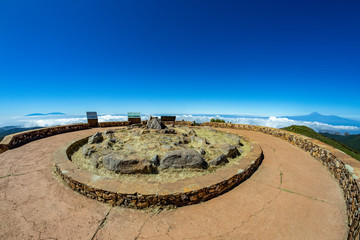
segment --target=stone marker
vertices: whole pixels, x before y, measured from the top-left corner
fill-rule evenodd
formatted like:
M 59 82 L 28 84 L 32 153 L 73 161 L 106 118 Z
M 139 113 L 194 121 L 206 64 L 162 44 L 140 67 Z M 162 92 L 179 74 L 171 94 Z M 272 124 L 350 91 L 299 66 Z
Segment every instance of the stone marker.
M 149 129 L 163 129 L 167 128 L 158 117 L 154 117 L 150 116 L 146 126 Z

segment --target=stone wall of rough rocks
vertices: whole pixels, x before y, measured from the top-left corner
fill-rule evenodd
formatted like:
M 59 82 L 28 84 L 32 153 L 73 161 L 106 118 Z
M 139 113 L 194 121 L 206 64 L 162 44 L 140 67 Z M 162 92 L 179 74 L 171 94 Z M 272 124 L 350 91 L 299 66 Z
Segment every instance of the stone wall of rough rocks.
M 86 123 L 77 124 L 58 126 L 51 127 L 21 132 L 6 136 L 1 142 L 0 147 L 0 153 L 4 152 L 11 149 L 18 147 L 35 140 L 51 136 L 58 134 L 63 133 L 88 129 L 91 127 Z M 99 123 L 99 127 L 112 127 L 125 126 L 129 125 L 129 121 L 119 121 L 115 122 L 103 122 Z
M 101 122 L 100 121 L 99 126 L 103 128 L 104 127 L 112 127 L 125 126 L 130 125 L 130 122 L 128 121 L 117 121 L 115 122 Z
M 193 122 L 187 121 L 164 121 L 162 122 L 166 125 L 171 125 L 186 126 L 192 126 L 193 124 Z M 141 122 L 143 123 L 141 124 L 145 125 L 147 124 L 147 120 L 145 120 Z
M 51 136 L 62 133 L 70 132 L 75 131 L 87 129 L 89 128 L 88 124 L 82 123 L 80 124 L 75 124 L 69 125 L 59 126 L 44 128 L 28 131 L 17 133 L 10 135 L 6 136 L 1 143 L 3 145 L 7 146 L 8 149 L 12 149 L 18 147 L 35 140 Z
M 5 144 L 0 144 L 0 153 L 2 153 L 8 150 L 9 149 L 7 145 Z
M 272 128 L 249 125 L 222 123 L 204 123 L 203 126 L 208 126 L 224 128 L 229 128 L 255 131 L 265 133 L 282 139 L 310 153 L 315 158 L 321 162 L 333 175 L 343 190 L 345 201 L 347 207 L 349 232 L 348 233 L 348 239 L 359 239 L 360 237 L 359 227 L 360 211 L 360 197 L 359 184 L 356 180 L 356 177 L 352 173 L 348 171 L 344 163 L 328 150 L 324 149 L 311 141 L 309 138 L 282 130 Z
M 175 125 L 184 126 L 192 126 L 193 124 L 193 122 L 187 121 L 175 121 Z M 174 122 L 169 122 L 171 124 Z M 167 124 L 167 122 L 164 123 Z

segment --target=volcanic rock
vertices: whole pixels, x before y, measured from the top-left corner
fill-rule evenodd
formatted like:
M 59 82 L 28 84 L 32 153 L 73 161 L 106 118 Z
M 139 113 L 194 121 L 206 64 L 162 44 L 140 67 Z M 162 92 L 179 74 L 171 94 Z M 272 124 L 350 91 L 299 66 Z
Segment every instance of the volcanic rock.
M 225 154 L 228 158 L 234 158 L 241 155 L 241 154 L 237 148 L 236 147 L 236 146 L 226 144 L 222 146 L 223 150 L 224 150 Z
M 191 135 L 192 135 L 196 137 L 197 136 L 196 132 L 192 129 L 186 134 Z
M 202 147 L 199 151 L 200 156 L 201 155 L 205 155 L 206 153 L 206 152 Z
M 160 164 L 160 168 L 166 169 L 169 168 L 200 168 L 204 169 L 208 167 L 207 163 L 196 150 L 192 149 L 182 149 L 180 150 L 176 150 L 166 153 L 166 155 L 161 160 Z
M 112 136 L 112 137 L 109 138 L 109 142 L 113 143 L 113 144 L 117 142 L 118 138 Z
M 154 117 L 150 116 L 149 121 L 148 119 L 146 127 L 149 129 L 165 129 L 166 127 L 158 117 Z
M 156 155 L 158 154 L 154 155 L 150 161 L 154 166 L 159 166 L 160 164 L 160 159 L 158 155 Z
M 105 136 L 109 138 L 113 136 L 115 132 L 113 131 L 115 130 L 109 130 L 105 131 Z
M 127 174 L 142 173 L 150 173 L 155 171 L 157 169 L 150 162 L 140 158 L 139 156 L 135 155 L 127 156 L 119 155 L 115 153 L 110 154 L 103 157 L 103 164 L 105 168 L 111 171 L 113 171 L 117 173 Z
M 228 133 L 226 136 L 229 138 L 234 140 L 239 146 L 243 146 L 242 141 L 241 143 L 241 138 L 239 136 L 232 134 Z
M 96 150 L 95 146 L 84 145 L 82 148 L 82 152 L 85 157 L 90 157 L 94 152 L 95 154 Z
M 222 154 L 220 155 L 211 161 L 210 160 L 209 165 L 211 165 L 215 166 L 225 164 L 229 162 L 227 158 L 228 157 L 223 154 Z
M 98 132 L 92 136 L 88 139 L 88 144 L 92 144 L 101 143 L 103 140 L 104 139 L 102 133 L 100 132 Z
M 176 131 L 173 129 L 163 129 L 161 132 L 164 134 L 176 134 Z
M 92 156 L 90 160 L 91 165 L 95 168 L 98 168 L 101 162 L 102 161 L 98 158 L 100 157 L 99 154 L 96 154 Z

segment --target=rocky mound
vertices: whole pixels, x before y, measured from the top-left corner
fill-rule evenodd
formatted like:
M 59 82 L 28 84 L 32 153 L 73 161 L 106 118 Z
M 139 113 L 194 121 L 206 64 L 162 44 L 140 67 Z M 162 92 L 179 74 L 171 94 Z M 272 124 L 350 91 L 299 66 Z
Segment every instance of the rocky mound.
M 151 117 L 147 124 L 146 129 L 142 128 L 125 129 L 114 131 L 99 132 L 89 137 L 88 141 L 74 159 L 80 159 L 83 163 L 91 165 L 95 169 L 103 168 L 119 174 L 132 174 L 139 173 L 144 174 L 155 173 L 169 169 L 203 169 L 212 168 L 229 163 L 229 159 L 234 159 L 240 156 L 242 144 L 240 136 L 221 132 L 208 128 L 201 128 L 195 129 L 187 127 L 169 128 L 165 128 L 159 119 L 155 117 Z

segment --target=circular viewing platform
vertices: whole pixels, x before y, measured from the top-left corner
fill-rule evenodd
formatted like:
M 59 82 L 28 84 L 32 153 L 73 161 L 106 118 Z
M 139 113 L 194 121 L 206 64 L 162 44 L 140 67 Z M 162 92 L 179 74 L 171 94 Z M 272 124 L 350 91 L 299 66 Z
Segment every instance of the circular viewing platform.
M 170 207 L 174 206 L 178 207 L 203 202 L 218 196 L 230 190 L 250 177 L 259 167 L 263 159 L 263 153 L 258 143 L 249 139 L 244 140 L 248 146 L 249 150 L 244 152 L 242 156 L 225 165 L 213 167 L 207 169 L 193 170 L 183 177 L 167 179 L 161 178 L 164 174 L 153 173 L 151 174 L 124 174 L 98 175 L 92 171 L 81 167 L 72 161 L 72 157 L 76 152 L 80 152 L 83 147 L 89 142 L 89 136 L 78 140 L 72 141 L 61 147 L 55 152 L 55 170 L 67 186 L 76 191 L 90 198 L 113 205 L 135 208 L 139 209 L 154 206 Z M 165 176 L 189 170 L 185 168 L 173 172 L 165 172 Z M 126 128 L 121 131 L 131 131 Z M 160 134 L 156 132 L 153 134 Z

